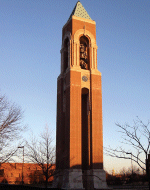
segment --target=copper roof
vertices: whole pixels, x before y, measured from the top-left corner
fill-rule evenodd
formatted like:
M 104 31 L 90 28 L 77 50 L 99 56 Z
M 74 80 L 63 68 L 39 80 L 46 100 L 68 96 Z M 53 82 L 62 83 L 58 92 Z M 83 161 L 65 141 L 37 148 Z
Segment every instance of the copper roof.
M 87 19 L 92 20 L 83 6 L 80 1 L 78 1 L 75 6 L 68 20 L 70 20 L 70 19 L 73 15 L 78 17 Z

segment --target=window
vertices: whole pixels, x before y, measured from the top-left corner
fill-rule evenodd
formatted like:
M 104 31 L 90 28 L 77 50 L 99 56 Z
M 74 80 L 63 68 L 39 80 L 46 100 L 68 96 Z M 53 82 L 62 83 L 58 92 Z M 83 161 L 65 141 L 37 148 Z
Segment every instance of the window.
M 0 177 L 4 177 L 4 169 L 0 169 Z

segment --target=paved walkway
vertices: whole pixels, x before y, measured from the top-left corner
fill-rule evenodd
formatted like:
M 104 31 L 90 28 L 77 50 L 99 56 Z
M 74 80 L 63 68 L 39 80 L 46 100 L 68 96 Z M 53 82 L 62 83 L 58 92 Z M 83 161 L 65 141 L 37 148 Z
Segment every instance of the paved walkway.
M 132 186 L 115 186 L 111 187 L 114 189 L 112 190 L 149 190 L 149 187 L 147 186 L 134 186 L 130 185 Z

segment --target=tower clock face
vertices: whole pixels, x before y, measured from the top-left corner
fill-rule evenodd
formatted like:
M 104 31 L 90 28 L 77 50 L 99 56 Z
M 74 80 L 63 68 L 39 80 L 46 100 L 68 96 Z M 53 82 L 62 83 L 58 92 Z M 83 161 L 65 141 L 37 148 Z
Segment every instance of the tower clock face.
M 88 77 L 86 76 L 82 76 L 82 80 L 85 82 L 89 81 L 88 80 Z

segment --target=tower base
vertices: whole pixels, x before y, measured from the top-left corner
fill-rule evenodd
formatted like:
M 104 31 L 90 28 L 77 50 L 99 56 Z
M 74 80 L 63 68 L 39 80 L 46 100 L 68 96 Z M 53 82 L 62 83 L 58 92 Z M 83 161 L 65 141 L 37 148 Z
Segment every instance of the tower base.
M 56 170 L 56 175 L 54 176 L 53 187 L 53 188 L 70 189 L 85 189 L 89 190 L 94 189 L 109 189 L 106 183 L 106 175 L 104 170 L 102 169 L 98 169 L 86 170 L 82 171 L 81 169 L 66 169 L 64 170 L 59 170 L 61 171 Z

